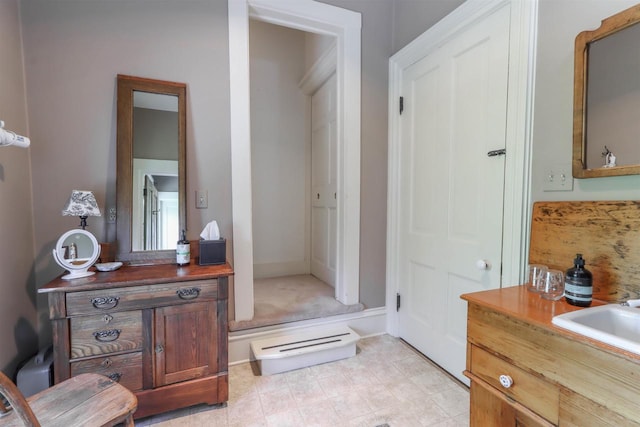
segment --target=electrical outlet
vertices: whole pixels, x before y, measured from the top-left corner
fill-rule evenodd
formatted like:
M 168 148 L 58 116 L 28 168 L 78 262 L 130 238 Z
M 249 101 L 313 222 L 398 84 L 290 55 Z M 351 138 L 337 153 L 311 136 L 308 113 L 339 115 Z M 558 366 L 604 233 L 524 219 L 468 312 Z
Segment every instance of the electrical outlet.
M 107 222 L 110 223 L 115 223 L 116 221 L 116 208 L 114 207 L 110 207 L 108 210 Z
M 208 194 L 207 190 L 196 190 L 196 201 L 195 201 L 197 209 L 201 209 L 208 208 Z
M 563 163 L 561 164 L 554 164 L 545 168 L 544 177 L 543 191 L 573 191 L 573 183 L 572 168 L 570 163 Z

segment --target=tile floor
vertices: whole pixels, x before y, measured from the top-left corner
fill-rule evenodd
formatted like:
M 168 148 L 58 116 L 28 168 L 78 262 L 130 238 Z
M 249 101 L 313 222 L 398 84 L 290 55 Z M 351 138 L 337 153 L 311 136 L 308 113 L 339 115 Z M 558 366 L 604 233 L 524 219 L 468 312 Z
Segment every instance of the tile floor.
M 136 421 L 136 426 L 241 427 L 309 427 L 313 426 L 396 427 L 431 426 L 456 427 L 469 425 L 469 393 L 467 388 L 452 378 L 401 340 L 387 335 L 365 338 L 359 342 L 357 356 L 348 359 L 265 377 L 255 374 L 250 363 L 230 366 L 229 399 L 227 407 L 214 409 L 205 405 L 188 408 Z

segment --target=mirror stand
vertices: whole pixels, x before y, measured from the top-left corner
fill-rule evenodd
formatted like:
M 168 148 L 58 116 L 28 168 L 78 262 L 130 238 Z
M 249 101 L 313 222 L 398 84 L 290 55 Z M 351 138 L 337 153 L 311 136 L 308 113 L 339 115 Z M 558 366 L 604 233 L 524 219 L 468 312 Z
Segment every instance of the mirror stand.
M 85 230 L 76 229 L 65 232 L 57 241 L 56 246 L 52 251 L 53 257 L 57 264 L 68 271 L 69 273 L 60 277 L 65 280 L 70 280 L 89 276 L 96 273 L 88 270 L 97 260 L 100 254 L 101 248 L 94 235 Z

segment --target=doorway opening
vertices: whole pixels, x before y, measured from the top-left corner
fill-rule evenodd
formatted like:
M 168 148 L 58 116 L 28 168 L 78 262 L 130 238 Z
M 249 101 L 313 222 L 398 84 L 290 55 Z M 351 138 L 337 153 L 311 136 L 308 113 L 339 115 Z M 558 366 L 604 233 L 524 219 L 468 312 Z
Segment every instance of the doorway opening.
M 335 201 L 335 298 L 340 302 L 347 305 L 357 304 L 359 299 L 359 253 L 360 129 L 360 14 L 310 0 L 302 0 L 285 4 L 272 0 L 229 0 L 229 22 L 232 160 L 233 239 L 234 251 L 234 300 L 235 318 L 236 322 L 252 320 L 254 316 L 254 253 L 257 249 L 254 244 L 254 209 L 252 165 L 251 129 L 249 42 L 249 18 L 335 38 L 336 121 L 335 128 L 337 137 L 336 152 L 336 177 L 335 190 L 332 195 Z M 288 229 L 287 234 L 306 233 L 305 230 Z M 281 239 L 271 239 L 272 245 L 282 245 Z M 311 231 L 311 219 L 305 229 Z

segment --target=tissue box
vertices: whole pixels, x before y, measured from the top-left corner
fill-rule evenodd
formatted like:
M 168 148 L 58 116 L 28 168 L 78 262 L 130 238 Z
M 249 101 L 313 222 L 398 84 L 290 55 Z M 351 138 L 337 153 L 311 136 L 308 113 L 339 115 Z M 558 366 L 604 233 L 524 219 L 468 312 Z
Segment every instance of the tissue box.
M 199 240 L 199 265 L 209 265 L 224 264 L 226 261 L 226 239 L 222 238 L 218 240 Z

